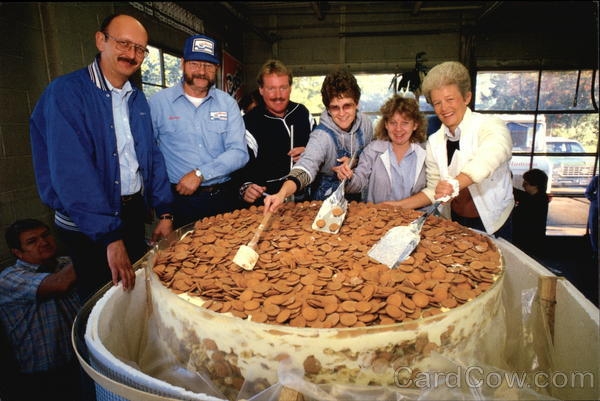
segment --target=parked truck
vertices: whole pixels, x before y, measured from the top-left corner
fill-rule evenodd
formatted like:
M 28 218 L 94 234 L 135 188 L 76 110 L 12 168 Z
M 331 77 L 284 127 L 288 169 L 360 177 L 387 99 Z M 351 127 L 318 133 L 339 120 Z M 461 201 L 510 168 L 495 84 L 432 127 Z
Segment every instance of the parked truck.
M 516 114 L 512 115 L 498 115 L 506 124 L 510 132 L 513 144 L 513 152 L 510 164 L 511 171 L 513 175 L 513 186 L 522 190 L 523 174 L 531 168 L 536 168 L 545 172 L 548 176 L 548 185 L 547 192 L 550 193 L 553 180 L 553 166 L 551 161 L 546 155 L 536 155 L 532 157 L 530 154 L 533 146 L 534 152 L 544 153 L 547 151 L 546 138 L 546 121 L 544 115 L 538 115 L 536 120 L 535 115 Z
M 547 152 L 552 153 L 563 153 L 566 155 L 550 155 L 548 156 L 552 164 L 553 170 L 552 185 L 556 187 L 586 187 L 594 174 L 594 158 L 590 156 L 581 155 L 586 152 L 581 143 L 573 139 L 558 137 L 547 137 L 546 142 Z

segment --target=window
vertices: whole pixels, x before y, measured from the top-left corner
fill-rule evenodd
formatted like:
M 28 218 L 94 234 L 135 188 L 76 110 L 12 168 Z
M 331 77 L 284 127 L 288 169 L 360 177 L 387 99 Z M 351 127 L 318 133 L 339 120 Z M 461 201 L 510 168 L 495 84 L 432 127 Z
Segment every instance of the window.
M 514 178 L 514 187 L 521 189 L 521 174 L 530 168 L 540 168 L 549 175 L 549 191 L 556 196 L 580 196 L 594 174 L 598 174 L 598 162 L 596 153 L 598 146 L 598 113 L 594 105 L 598 95 L 598 71 L 595 78 L 591 70 L 569 70 L 567 71 L 480 71 L 477 75 L 475 87 L 475 111 L 496 114 L 505 120 L 513 138 L 513 158 L 511 166 Z
M 294 77 L 293 80 L 292 91 L 290 97 L 292 101 L 305 105 L 313 116 L 317 117 L 320 115 L 324 108 L 322 103 L 320 90 L 325 76 L 307 76 L 303 77 Z
M 171 87 L 181 79 L 181 72 L 180 57 L 162 51 L 162 50 L 152 46 L 148 46 L 149 51 L 149 55 L 145 58 L 141 68 L 142 80 L 142 89 L 146 96 L 149 97 L 163 88 Z
M 547 235 L 584 235 L 589 202 L 582 196 L 586 185 L 598 171 L 598 157 L 599 117 L 597 107 L 598 93 L 598 71 L 586 70 L 556 71 L 552 70 L 530 71 L 478 71 L 474 85 L 474 111 L 497 115 L 506 122 L 513 140 L 513 155 L 511 163 L 515 188 L 522 189 L 522 174 L 531 168 L 538 168 L 546 172 L 549 178 L 549 191 L 552 196 L 548 221 Z M 355 74 L 362 92 L 359 108 L 375 121 L 378 117 L 378 109 L 393 92 L 392 80 L 394 73 L 386 74 Z M 314 116 L 318 117 L 323 110 L 320 91 L 324 76 L 295 77 L 291 96 L 294 101 L 305 104 Z M 431 107 L 421 95 L 419 102 L 422 111 L 431 117 L 430 123 L 436 120 Z M 570 211 L 566 217 L 564 210 Z
M 379 116 L 379 109 L 387 99 L 393 95 L 394 91 L 392 80 L 395 74 L 355 74 L 358 84 L 361 89 L 361 96 L 359 104 L 360 110 L 370 117 L 374 123 Z M 320 91 L 325 76 L 307 76 L 305 77 L 294 77 L 291 98 L 293 101 L 304 104 L 316 119 L 324 109 Z M 422 111 L 432 113 L 432 107 L 425 100 L 422 95 L 419 100 Z

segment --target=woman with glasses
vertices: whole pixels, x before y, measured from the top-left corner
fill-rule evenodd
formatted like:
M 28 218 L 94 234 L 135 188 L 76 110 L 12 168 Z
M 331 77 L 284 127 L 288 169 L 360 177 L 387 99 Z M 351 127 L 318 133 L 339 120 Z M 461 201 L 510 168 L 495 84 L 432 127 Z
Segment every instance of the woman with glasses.
M 279 192 L 264 199 L 265 211 L 276 211 L 286 198 L 311 185 L 311 198 L 315 200 L 324 200 L 337 188 L 340 182 L 337 176 L 337 171 L 344 165 L 352 161 L 356 162 L 365 146 L 371 142 L 373 135 L 372 123 L 368 117 L 359 111 L 359 103 L 361 91 L 354 76 L 344 69 L 326 75 L 321 90 L 322 100 L 326 110 L 321 114 L 319 123 L 312 132 L 306 148 L 299 161 L 295 164 Z

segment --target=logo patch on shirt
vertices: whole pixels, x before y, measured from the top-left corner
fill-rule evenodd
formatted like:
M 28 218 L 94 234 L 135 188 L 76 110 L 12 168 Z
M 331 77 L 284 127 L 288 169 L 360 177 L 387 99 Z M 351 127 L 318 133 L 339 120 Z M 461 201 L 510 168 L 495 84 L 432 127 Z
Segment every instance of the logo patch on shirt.
M 176 120 L 180 119 L 180 116 L 169 116 L 168 119 L 171 120 Z
M 218 112 L 210 112 L 210 120 L 214 120 L 227 121 L 227 112 L 225 111 L 220 111 Z

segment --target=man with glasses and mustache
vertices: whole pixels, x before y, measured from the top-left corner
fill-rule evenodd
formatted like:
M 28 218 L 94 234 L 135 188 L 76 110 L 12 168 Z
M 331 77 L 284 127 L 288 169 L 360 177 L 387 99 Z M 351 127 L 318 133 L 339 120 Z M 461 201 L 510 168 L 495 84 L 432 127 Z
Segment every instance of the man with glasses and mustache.
M 244 166 L 249 159 L 245 138 L 245 128 L 241 113 L 235 99 L 215 86 L 218 65 L 220 65 L 220 50 L 216 41 L 206 35 L 193 35 L 186 40 L 183 51 L 182 66 L 183 75 L 181 83 L 160 91 L 150 98 L 155 137 L 164 156 L 174 198 L 174 209 L 175 227 L 178 228 L 202 218 L 235 210 L 239 205 L 238 195 L 231 178 L 232 173 Z
M 279 190 L 294 164 L 304 151 L 314 124 L 314 120 L 307 108 L 303 105 L 290 101 L 293 77 L 291 70 L 279 60 L 268 60 L 261 68 L 257 76 L 257 81 L 262 102 L 251 111 L 244 115 L 250 160 L 247 165 L 236 174 L 240 183 L 239 194 L 246 207 L 253 205 L 260 206 L 263 202 L 263 196 L 275 193 Z M 298 194 L 294 195 L 297 202 L 308 198 L 306 193 Z
M 323 104 L 325 108 L 320 117 L 320 122 L 311 134 L 304 153 L 294 166 L 280 190 L 275 194 L 266 197 L 264 201 L 266 211 L 276 211 L 285 200 L 296 192 L 312 184 L 311 193 L 311 198 L 315 200 L 325 200 L 339 185 L 340 181 L 336 175 L 344 164 L 348 164 L 353 158 L 356 163 L 362 150 L 373 139 L 373 128 L 370 119 L 359 111 L 359 103 L 361 92 L 355 77 L 349 72 L 345 70 L 338 70 L 326 76 L 322 85 L 321 92 Z
M 58 236 L 68 248 L 77 274 L 79 295 L 83 303 L 105 284 L 112 281 L 115 286 L 121 281 L 123 289 L 130 290 L 135 286 L 135 273 L 132 265 L 148 251 L 144 226 L 152 208 L 158 217 L 158 222 L 152 233 L 152 242 L 168 235 L 173 229 L 171 209 L 172 198 L 163 157 L 155 142 L 148 103 L 143 93 L 128 80 L 140 67 L 147 53 L 148 34 L 142 23 L 129 15 L 117 14 L 105 18 L 95 36 L 95 43 L 99 53 L 87 67 L 55 79 L 44 91 L 31 116 L 30 127 L 33 161 L 39 193 L 43 202 L 55 211 L 55 223 Z

